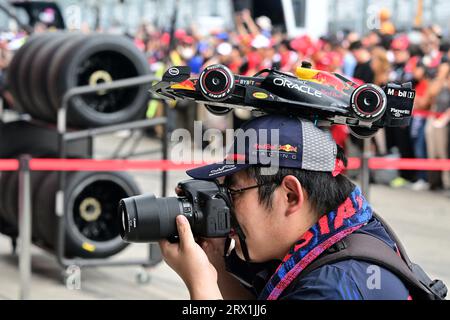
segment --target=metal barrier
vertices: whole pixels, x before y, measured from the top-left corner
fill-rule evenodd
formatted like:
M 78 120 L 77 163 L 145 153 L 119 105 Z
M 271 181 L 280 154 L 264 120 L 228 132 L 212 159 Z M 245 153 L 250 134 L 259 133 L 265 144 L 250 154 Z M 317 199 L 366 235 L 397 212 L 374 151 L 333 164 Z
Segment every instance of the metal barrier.
M 61 107 L 58 111 L 57 122 L 60 159 L 66 157 L 66 142 L 87 137 L 91 137 L 114 132 L 121 130 L 143 128 L 159 125 L 164 125 L 164 132 L 162 140 L 162 155 L 163 159 L 167 158 L 167 119 L 164 117 L 142 120 L 115 125 L 67 133 L 67 112 L 71 105 L 70 102 L 72 98 L 80 95 L 102 91 L 113 90 L 147 84 L 159 79 L 151 75 L 143 76 L 119 80 L 94 86 L 89 85 L 72 88 L 66 92 L 63 97 Z M 59 190 L 56 195 L 57 235 L 56 256 L 57 260 L 61 267 L 66 268 L 75 265 L 80 267 L 103 266 L 141 265 L 144 267 L 149 267 L 153 266 L 161 261 L 160 255 L 155 260 L 154 250 L 160 250 L 155 244 L 149 244 L 149 257 L 145 260 L 109 261 L 102 259 L 67 259 L 65 256 L 65 222 L 64 218 L 65 210 L 65 197 L 64 193 L 66 177 L 66 171 L 59 171 Z M 167 180 L 167 171 L 162 171 L 162 195 L 166 196 Z M 168 107 L 167 106 L 163 100 L 164 107 Z
M 72 88 L 64 95 L 61 107 L 58 111 L 57 121 L 58 141 L 58 148 L 59 158 L 66 157 L 67 142 L 84 138 L 97 136 L 127 129 L 133 130 L 151 127 L 158 125 L 164 125 L 164 134 L 162 138 L 162 158 L 167 158 L 167 119 L 163 117 L 134 121 L 116 125 L 70 132 L 67 131 L 67 112 L 71 105 L 71 99 L 80 95 L 102 91 L 112 90 L 148 84 L 159 79 L 151 75 L 143 76 L 119 80 L 94 86 L 84 86 Z M 31 272 L 31 226 L 32 222 L 30 180 L 30 157 L 26 155 L 20 157 L 19 166 L 19 237 L 21 245 L 19 260 L 21 290 L 20 291 L 20 299 L 29 299 Z M 156 244 L 149 244 L 148 257 L 144 259 L 117 261 L 109 261 L 105 259 L 69 259 L 65 257 L 65 223 L 64 214 L 65 202 L 64 193 L 66 178 L 66 171 L 59 171 L 59 190 L 56 196 L 57 236 L 55 254 L 58 264 L 67 270 L 71 266 L 75 265 L 81 267 L 139 265 L 146 267 L 154 266 L 162 260 L 159 248 Z M 166 196 L 167 180 L 167 171 L 162 171 L 162 195 Z M 164 108 L 168 108 L 166 102 L 162 100 Z M 11 159 L 11 168 L 15 167 Z M 0 111 L 3 117 L 3 107 Z M 93 148 L 91 142 L 90 149 Z

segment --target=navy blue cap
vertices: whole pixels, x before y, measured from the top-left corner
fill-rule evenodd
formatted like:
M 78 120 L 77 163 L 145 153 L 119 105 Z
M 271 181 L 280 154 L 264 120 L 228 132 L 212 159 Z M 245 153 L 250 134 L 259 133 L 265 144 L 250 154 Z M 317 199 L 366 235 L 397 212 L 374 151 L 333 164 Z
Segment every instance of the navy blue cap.
M 221 162 L 192 169 L 186 172 L 191 178 L 203 180 L 211 180 L 233 174 L 254 165 L 290 168 L 296 168 L 313 171 L 334 172 L 336 162 L 337 146 L 330 133 L 318 128 L 310 121 L 295 117 L 278 115 L 265 115 L 246 122 L 235 134 L 234 142 L 225 159 Z

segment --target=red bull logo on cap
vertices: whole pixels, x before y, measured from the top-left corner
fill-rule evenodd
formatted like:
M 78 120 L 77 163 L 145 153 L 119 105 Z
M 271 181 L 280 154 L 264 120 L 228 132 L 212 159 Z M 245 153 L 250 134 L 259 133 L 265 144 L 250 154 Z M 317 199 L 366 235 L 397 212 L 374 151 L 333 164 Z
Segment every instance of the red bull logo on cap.
M 285 144 L 287 145 L 280 145 L 278 149 L 279 151 L 290 152 L 297 152 L 298 148 L 299 147 L 295 147 L 289 144 Z
M 289 144 L 281 145 L 261 144 L 255 144 L 254 147 L 257 150 L 275 151 L 292 152 L 297 152 L 298 148 L 296 145 L 295 147 Z

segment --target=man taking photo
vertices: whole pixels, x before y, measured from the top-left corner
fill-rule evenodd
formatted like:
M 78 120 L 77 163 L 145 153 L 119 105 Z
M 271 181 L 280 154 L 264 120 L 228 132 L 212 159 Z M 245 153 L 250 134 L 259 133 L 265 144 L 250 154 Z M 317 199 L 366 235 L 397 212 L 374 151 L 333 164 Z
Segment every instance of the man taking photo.
M 232 231 L 227 239 L 194 239 L 189 223 L 183 215 L 176 219 L 180 243 L 170 243 L 166 240 L 159 242 L 165 261 L 176 271 L 186 284 L 192 299 L 316 299 L 339 300 L 390 299 L 411 300 L 410 283 L 384 267 L 384 263 L 375 264 L 361 259 L 347 258 L 316 265 L 324 255 L 346 248 L 345 241 L 358 234 L 376 239 L 388 257 L 399 254 L 398 246 L 374 214 L 373 210 L 358 188 L 342 172 L 347 161 L 342 150 L 336 144 L 329 133 L 318 128 L 311 122 L 290 116 L 269 115 L 251 120 L 243 125 L 243 131 L 269 132 L 272 128 L 278 130 L 278 142 L 268 140 L 246 143 L 240 154 L 230 153 L 226 159 L 256 159 L 256 163 L 247 161 L 213 164 L 191 170 L 186 173 L 193 178 L 201 180 L 217 180 L 228 189 L 234 221 Z M 275 172 L 260 163 L 261 155 L 277 156 L 278 167 Z M 234 151 L 243 147 L 234 145 Z

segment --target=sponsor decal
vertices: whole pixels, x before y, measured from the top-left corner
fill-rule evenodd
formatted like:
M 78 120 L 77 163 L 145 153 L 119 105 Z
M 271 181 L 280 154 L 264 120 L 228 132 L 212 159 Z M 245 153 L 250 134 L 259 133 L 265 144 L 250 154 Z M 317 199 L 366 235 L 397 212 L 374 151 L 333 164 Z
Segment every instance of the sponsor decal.
M 289 80 L 290 79 L 280 78 L 275 78 L 273 81 L 274 85 L 279 86 L 286 87 L 290 89 L 295 89 L 303 93 L 320 98 L 324 95 L 320 91 L 316 90 L 309 86 L 304 84 L 295 83 Z
M 251 86 L 255 85 L 256 81 L 248 79 L 240 79 L 235 81 L 237 82 L 237 83 L 241 85 L 248 86 L 253 85 Z
M 279 146 L 279 150 L 281 151 L 290 152 L 297 152 L 298 149 L 297 148 L 299 147 L 295 147 L 289 144 L 285 144 L 287 145 L 283 145 Z
M 414 99 L 415 97 L 415 92 L 413 91 L 409 91 L 399 90 L 390 88 L 387 90 L 387 94 L 393 96 L 401 97 L 403 98 Z
M 254 98 L 259 99 L 267 99 L 268 97 L 268 95 L 266 93 L 262 92 L 254 92 L 253 95 Z
M 318 83 L 330 86 L 331 87 L 338 91 L 347 91 L 351 89 L 351 82 L 343 82 L 343 81 L 332 74 L 325 72 L 318 72 L 317 74 L 313 76 L 311 80 Z
M 191 90 L 195 90 L 195 88 L 194 83 L 190 80 L 186 80 L 180 83 L 175 84 L 170 87 L 173 89 L 178 89 Z
M 179 75 L 180 72 L 178 68 L 173 67 L 169 69 L 168 72 L 170 75 L 175 76 Z
M 298 146 L 293 146 L 289 144 L 281 145 L 261 144 L 255 144 L 254 147 L 257 150 L 275 151 L 282 152 L 294 152 L 296 153 L 298 149 Z
M 225 165 L 216 169 L 212 170 L 209 172 L 209 176 L 211 176 L 219 174 L 226 172 L 227 172 L 236 168 L 236 165 L 232 164 L 234 165 Z
M 390 108 L 390 111 L 395 117 L 399 118 L 403 116 L 410 116 L 410 110 L 404 109 L 402 109 Z

